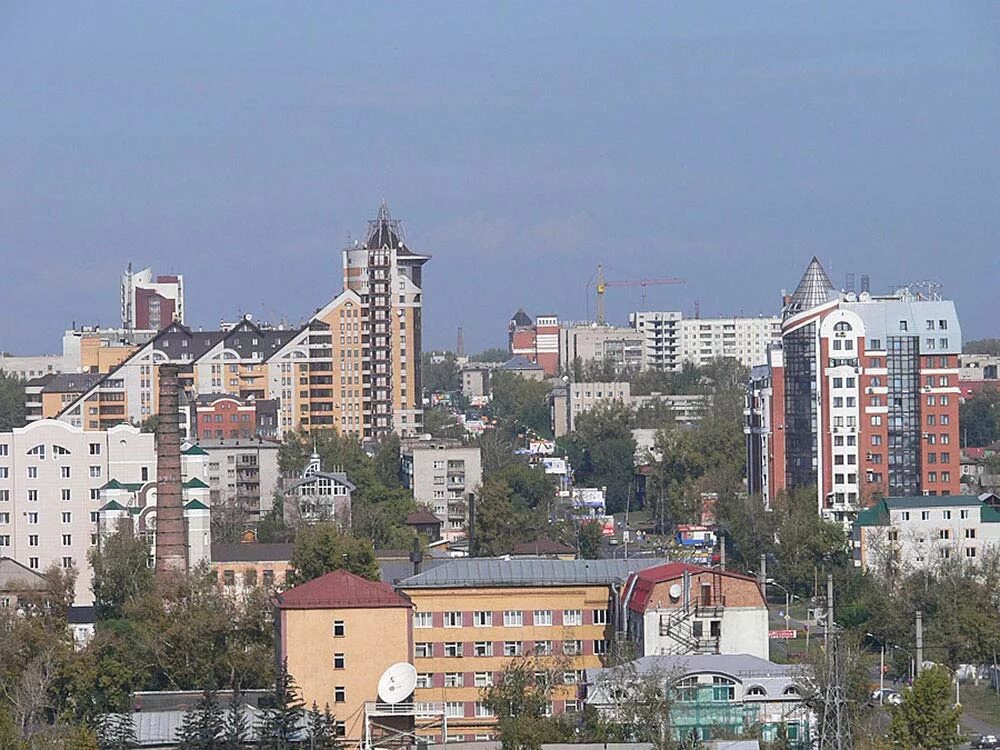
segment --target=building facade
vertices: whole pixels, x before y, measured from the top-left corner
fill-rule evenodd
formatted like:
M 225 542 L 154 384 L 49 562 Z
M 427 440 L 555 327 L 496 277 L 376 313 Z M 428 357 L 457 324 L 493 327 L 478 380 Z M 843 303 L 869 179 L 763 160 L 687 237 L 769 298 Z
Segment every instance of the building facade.
M 647 368 L 668 371 L 679 371 L 686 362 L 700 367 L 718 358 L 734 358 L 747 367 L 763 363 L 767 347 L 781 339 L 781 317 L 684 318 L 680 312 L 634 312 L 629 317 L 629 324 L 644 336 L 644 363 Z
M 450 541 L 464 536 L 468 515 L 468 495 L 478 495 L 482 482 L 482 464 L 479 446 L 467 446 L 456 440 L 412 440 L 404 441 L 401 450 L 401 474 L 403 485 L 413 493 L 414 500 L 434 513 L 442 522 L 441 536 Z
M 671 563 L 638 571 L 630 578 L 624 603 L 628 635 L 640 656 L 688 654 L 748 654 L 763 659 L 769 658 L 768 609 L 758 582 L 754 579 L 728 571 L 680 563 Z
M 277 654 L 279 662 L 286 661 L 289 673 L 296 679 L 304 705 L 329 706 L 339 723 L 345 744 L 358 744 L 365 735 L 365 703 L 378 701 L 378 682 L 384 671 L 393 664 L 411 661 L 411 602 L 386 584 L 369 581 L 344 571 L 336 571 L 278 594 L 276 598 Z
M 550 314 L 540 316 L 534 321 L 520 308 L 512 318 L 508 326 L 508 348 L 511 358 L 522 357 L 540 366 L 548 378 L 558 375 L 560 370 L 559 331 L 558 317 Z
M 751 492 L 767 492 L 769 502 L 782 490 L 815 486 L 818 512 L 829 519 L 847 522 L 879 496 L 959 493 L 958 447 L 958 355 L 961 350 L 961 331 L 953 302 L 919 295 L 904 289 L 888 296 L 836 292 L 818 260 L 814 258 L 794 293 L 785 297 L 780 356 L 770 352 L 769 367 L 756 369 L 748 391 L 746 431 Z
M 855 566 L 883 575 L 891 571 L 904 572 L 951 564 L 976 563 L 991 549 L 1000 544 L 1000 510 L 974 494 L 945 496 L 887 497 L 860 513 L 853 526 L 852 539 Z
M 246 440 L 203 440 L 188 445 L 183 452 L 188 456 L 201 454 L 205 456 L 205 471 L 203 479 L 209 486 L 209 499 L 212 506 L 235 506 L 247 513 L 249 520 L 253 521 L 268 513 L 273 506 L 274 497 L 279 488 L 280 474 L 278 464 L 279 442 L 258 438 Z
M 183 275 L 160 275 L 154 278 L 150 267 L 134 273 L 130 265 L 121 278 L 121 315 L 123 328 L 127 331 L 139 330 L 148 331 L 161 330 L 174 321 L 185 323 L 184 288 Z
M 293 526 L 323 522 L 333 522 L 342 533 L 349 533 L 351 526 L 351 497 L 356 488 L 343 471 L 323 472 L 320 455 L 313 453 L 301 477 L 290 484 L 284 491 L 284 509 L 286 522 Z
M 607 362 L 618 372 L 628 372 L 641 370 L 644 366 L 645 334 L 632 328 L 624 328 L 593 323 L 589 324 L 566 324 L 559 329 L 559 356 L 560 366 L 563 371 L 573 372 L 577 365 L 583 366 L 590 362 Z
M 598 406 L 619 403 L 630 409 L 632 404 L 630 383 L 626 381 L 620 382 L 570 382 L 554 388 L 550 397 L 551 422 L 554 436 L 559 438 L 575 430 L 576 421 L 580 414 L 584 413 Z

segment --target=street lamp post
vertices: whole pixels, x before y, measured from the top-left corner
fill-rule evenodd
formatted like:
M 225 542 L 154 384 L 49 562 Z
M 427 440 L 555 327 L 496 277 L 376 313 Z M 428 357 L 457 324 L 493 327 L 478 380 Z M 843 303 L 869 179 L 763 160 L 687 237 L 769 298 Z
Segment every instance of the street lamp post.
M 905 653 L 909 658 L 909 680 L 911 684 L 913 680 L 915 667 L 914 657 L 912 653 L 903 647 L 892 643 L 892 648 L 899 650 Z
M 879 704 L 884 706 L 884 685 L 885 663 L 885 655 L 886 649 L 885 642 L 870 632 L 867 632 L 866 635 L 876 641 L 880 644 L 880 663 L 879 676 L 880 680 L 879 685 Z

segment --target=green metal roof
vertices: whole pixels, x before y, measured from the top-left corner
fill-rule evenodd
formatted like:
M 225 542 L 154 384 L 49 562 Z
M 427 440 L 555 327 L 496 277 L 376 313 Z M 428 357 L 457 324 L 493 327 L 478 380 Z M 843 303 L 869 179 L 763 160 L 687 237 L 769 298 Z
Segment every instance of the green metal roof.
M 981 523 L 1000 523 L 1000 510 L 991 506 L 984 504 L 981 510 Z
M 209 485 L 208 485 L 197 477 L 194 477 L 183 484 L 184 489 L 209 489 Z
M 139 491 L 142 487 L 144 483 L 124 483 L 120 482 L 116 479 L 111 479 L 106 484 L 99 488 L 101 490 L 114 490 L 133 491 L 131 492 Z
M 208 506 L 201 502 L 197 500 L 193 500 L 184 505 L 184 510 L 209 510 Z
M 856 522 L 858 526 L 882 526 L 887 524 L 889 519 L 889 515 L 885 499 L 876 504 L 859 512 Z
M 187 450 L 182 451 L 182 455 L 210 455 L 204 449 L 197 445 L 191 445 Z
M 126 510 L 124 506 L 123 506 L 115 500 L 111 500 L 99 509 L 100 511 L 111 510 L 119 511 Z
M 933 496 L 889 497 L 884 500 L 890 510 L 902 510 L 941 507 L 976 506 L 982 504 L 977 495 L 939 495 Z

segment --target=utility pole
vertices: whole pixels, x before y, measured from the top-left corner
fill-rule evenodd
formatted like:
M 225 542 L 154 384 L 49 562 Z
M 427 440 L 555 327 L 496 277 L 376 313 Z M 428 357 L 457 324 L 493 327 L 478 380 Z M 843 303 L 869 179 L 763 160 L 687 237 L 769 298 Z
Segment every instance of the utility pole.
M 915 630 L 916 638 L 916 675 L 918 678 L 922 671 L 923 657 L 923 632 L 922 611 L 917 610 L 915 614 L 916 618 Z
M 839 637 L 835 636 L 828 650 L 828 675 L 822 709 L 818 750 L 853 750 L 853 741 L 851 727 L 848 720 L 847 700 L 843 665 L 841 657 L 841 645 Z
M 834 624 L 833 612 L 834 604 L 833 579 L 832 573 L 827 573 L 827 600 L 826 623 L 824 641 L 825 646 L 829 647 L 829 636 Z
M 767 561 L 766 554 L 763 552 L 760 556 L 759 579 L 762 594 L 766 607 L 767 599 Z

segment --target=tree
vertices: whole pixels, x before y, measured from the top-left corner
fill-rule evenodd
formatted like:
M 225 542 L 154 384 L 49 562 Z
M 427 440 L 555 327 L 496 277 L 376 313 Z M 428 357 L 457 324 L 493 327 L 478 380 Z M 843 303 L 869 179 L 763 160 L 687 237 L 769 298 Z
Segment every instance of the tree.
M 656 667 L 639 671 L 638 661 L 626 661 L 605 670 L 592 688 L 592 694 L 602 705 L 601 709 L 586 713 L 583 731 L 588 742 L 649 742 L 657 750 L 671 750 L 677 746 L 671 719 L 675 687 L 678 676 Z
M 325 708 L 321 713 L 315 700 L 310 710 L 307 723 L 308 727 L 308 738 L 305 745 L 310 750 L 340 750 L 341 746 L 337 736 L 336 723 L 330 711 L 329 704 L 326 704 Z
M 400 487 L 400 461 L 401 445 L 399 436 L 393 432 L 380 440 L 376 445 L 373 460 L 378 481 L 386 488 L 395 489 Z
M 912 748 L 916 750 L 936 750 L 956 747 L 964 741 L 959 729 L 962 710 L 952 701 L 951 674 L 942 666 L 923 669 L 911 687 L 904 688 L 900 705 L 890 707 L 891 715 L 889 733 L 897 747 Z
M 1000 338 L 987 338 L 985 339 L 966 341 L 963 347 L 963 352 L 967 354 L 983 354 L 995 356 L 1000 356 Z
M 425 394 L 456 391 L 461 389 L 461 380 L 455 355 L 453 352 L 445 352 L 441 355 L 436 355 L 430 352 L 424 352 L 422 356 L 422 382 Z
M 484 478 L 489 478 L 499 472 L 502 468 L 515 461 L 513 440 L 501 426 L 497 428 L 485 431 L 477 438 L 476 443 L 480 450 Z
M 520 430 L 528 429 L 542 436 L 551 436 L 550 413 L 548 398 L 551 389 L 546 382 L 533 380 L 507 372 L 497 371 L 492 378 L 492 409 L 495 416 Z
M 282 662 L 277 673 L 273 698 L 273 705 L 264 712 L 263 719 L 258 729 L 258 750 L 286 750 L 297 745 L 301 735 L 300 725 L 303 717 L 303 704 L 298 695 L 298 688 L 293 677 L 288 673 L 287 662 Z
M 987 446 L 1000 439 L 1000 390 L 993 388 L 987 388 L 966 400 L 960 406 L 960 420 L 963 442 L 966 447 L 978 447 Z
M 509 351 L 505 348 L 494 347 L 486 349 L 476 354 L 471 355 L 468 359 L 472 362 L 481 363 L 502 363 L 508 360 L 510 356 Z
M 100 719 L 98 729 L 98 743 L 100 750 L 127 750 L 137 747 L 134 719 L 132 713 L 116 713 L 105 715 Z
M 591 520 L 580 523 L 577 534 L 577 541 L 580 557 L 583 559 L 599 559 L 601 556 L 601 543 L 603 539 L 603 531 L 602 526 L 599 522 Z
M 206 689 L 197 703 L 186 712 L 177 736 L 180 750 L 223 750 L 225 719 L 223 709 L 218 700 L 218 693 L 213 689 Z
M 0 370 L 0 432 L 7 432 L 17 427 L 23 427 L 26 423 L 26 402 L 25 385 L 26 381 L 5 371 Z
M 832 572 L 843 571 L 850 568 L 847 541 L 843 527 L 836 523 L 823 520 L 817 511 L 815 489 L 811 487 L 800 487 L 795 490 L 791 497 L 783 500 L 788 506 L 777 532 L 778 543 L 776 555 L 775 578 L 800 595 L 807 595 L 812 591 L 817 570 Z
M 499 672 L 493 685 L 482 689 L 481 694 L 482 703 L 497 719 L 497 729 L 503 750 L 539 750 L 542 744 L 568 741 L 572 736 L 572 728 L 560 718 L 547 715 L 553 688 L 564 665 L 560 665 L 550 657 L 546 660 L 534 655 L 526 655 L 512 660 Z
M 92 548 L 88 553 L 93 573 L 92 589 L 94 594 L 95 614 L 98 620 L 120 618 L 129 604 L 153 589 L 153 569 L 149 566 L 150 554 L 150 544 L 144 537 L 134 535 L 129 528 L 123 527 L 113 534 L 103 538 L 98 546 Z
M 441 407 L 434 407 L 424 411 L 423 431 L 437 438 L 463 439 L 465 435 L 465 428 L 448 409 Z
M 541 517 L 535 510 L 514 505 L 512 489 L 503 479 L 494 477 L 484 483 L 476 505 L 474 536 L 475 540 L 475 555 L 480 556 L 493 556 L 509 553 L 514 544 L 533 541 L 538 538 L 543 525 Z
M 556 484 L 550 475 L 546 474 L 543 467 L 539 466 L 532 467 L 520 460 L 515 460 L 496 472 L 495 477 L 505 482 L 511 490 L 511 500 L 518 509 L 534 509 L 546 506 L 556 493 Z
M 290 584 L 297 585 L 321 576 L 332 571 L 342 569 L 373 581 L 379 580 L 379 572 L 372 545 L 369 541 L 342 534 L 333 523 L 320 523 L 303 528 L 298 534 L 293 545 L 291 561 L 293 569 L 288 578 Z
M 238 688 L 234 693 L 226 711 L 222 737 L 222 750 L 242 750 L 249 741 L 250 729 L 243 702 Z
M 577 485 L 607 487 L 607 509 L 610 514 L 626 509 L 634 479 L 634 458 L 636 446 L 632 433 L 632 416 L 628 407 L 618 401 L 600 405 L 581 414 L 575 420 L 575 431 L 557 441 L 573 466 Z

